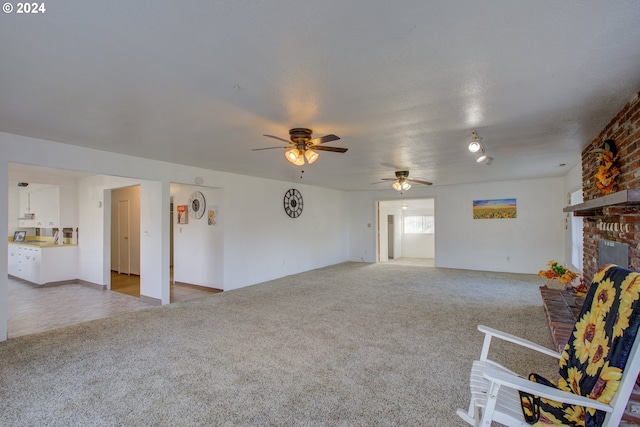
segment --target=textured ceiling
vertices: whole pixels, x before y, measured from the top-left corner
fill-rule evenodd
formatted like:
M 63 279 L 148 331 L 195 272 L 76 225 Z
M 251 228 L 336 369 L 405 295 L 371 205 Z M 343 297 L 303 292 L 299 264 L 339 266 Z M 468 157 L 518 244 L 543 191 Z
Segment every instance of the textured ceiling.
M 580 152 L 640 87 L 640 1 L 525 2 L 483 1 L 254 1 L 70 1 L 46 3 L 46 13 L 34 15 L 0 14 L 0 131 L 211 169 L 297 182 L 349 190 L 385 188 L 371 183 L 393 176 L 394 168 L 409 168 L 411 176 L 440 184 L 562 176 L 579 161 Z M 347 154 L 321 152 L 319 161 L 301 169 L 285 161 L 282 150 L 254 151 L 250 149 L 282 145 L 262 133 L 287 138 L 290 127 L 310 127 L 318 137 L 333 132 L 343 139 L 326 145 L 348 147 Z M 475 129 L 495 162 L 489 166 L 476 164 L 466 147 Z

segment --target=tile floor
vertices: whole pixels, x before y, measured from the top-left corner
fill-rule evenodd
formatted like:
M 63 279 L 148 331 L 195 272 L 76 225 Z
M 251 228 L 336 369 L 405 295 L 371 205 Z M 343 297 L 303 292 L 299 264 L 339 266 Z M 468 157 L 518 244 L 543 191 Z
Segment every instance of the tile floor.
M 112 291 L 104 291 L 77 284 L 46 287 L 35 285 L 9 276 L 8 283 L 8 334 L 10 338 L 41 332 L 91 320 L 112 316 L 122 313 L 140 310 L 153 306 L 139 300 L 139 277 L 122 275 L 112 272 L 112 284 L 117 288 Z M 171 302 L 197 298 L 221 291 L 188 285 L 172 284 L 171 289 Z M 401 258 L 389 261 L 394 264 L 430 267 L 434 266 L 434 259 Z
M 420 267 L 435 267 L 435 259 L 431 258 L 412 258 L 402 257 L 404 258 L 393 259 L 389 259 L 388 263 L 396 265 L 400 265 Z
M 12 277 L 8 277 L 8 334 L 10 338 L 41 332 L 87 321 L 152 307 L 154 305 L 142 301 L 137 297 L 118 292 L 97 290 L 80 284 L 72 284 L 56 286 L 40 286 Z M 171 302 L 202 297 L 221 290 L 211 290 L 185 285 L 171 285 Z

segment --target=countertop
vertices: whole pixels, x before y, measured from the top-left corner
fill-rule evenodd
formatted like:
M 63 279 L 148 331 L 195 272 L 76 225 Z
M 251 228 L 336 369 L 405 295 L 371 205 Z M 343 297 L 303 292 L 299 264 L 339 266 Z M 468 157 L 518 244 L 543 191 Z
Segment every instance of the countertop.
M 9 237 L 8 244 L 17 245 L 37 247 L 44 248 L 67 247 L 78 246 L 77 244 L 66 243 L 62 245 L 57 244 L 50 240 L 31 239 L 27 238 L 25 241 L 19 242 L 14 242 L 13 237 Z

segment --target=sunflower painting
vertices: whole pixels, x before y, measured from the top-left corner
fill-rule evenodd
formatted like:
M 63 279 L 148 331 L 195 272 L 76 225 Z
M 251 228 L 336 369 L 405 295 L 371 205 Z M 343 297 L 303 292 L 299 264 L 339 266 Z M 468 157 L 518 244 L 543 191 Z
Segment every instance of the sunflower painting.
M 517 218 L 516 202 L 516 198 L 507 198 L 505 199 L 479 200 L 473 200 L 473 219 L 508 219 Z
M 560 379 L 555 383 L 537 374 L 530 374 L 530 380 L 606 403 L 610 402 L 619 386 L 623 370 L 627 362 L 630 350 L 640 326 L 640 274 L 608 263 L 595 276 L 570 339 L 562 352 L 559 364 Z M 564 404 L 546 399 L 537 399 L 530 394 L 521 392 L 522 410 L 528 423 L 536 426 L 557 425 L 589 427 L 596 427 L 601 425 L 604 419 L 604 412 L 580 406 Z

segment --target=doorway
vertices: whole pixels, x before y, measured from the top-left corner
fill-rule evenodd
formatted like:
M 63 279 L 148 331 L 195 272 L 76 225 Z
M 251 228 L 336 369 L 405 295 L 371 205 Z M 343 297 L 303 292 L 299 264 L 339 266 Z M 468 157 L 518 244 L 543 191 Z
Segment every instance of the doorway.
M 117 236 L 118 234 L 117 243 L 118 247 L 117 268 L 119 274 L 125 274 L 130 275 L 130 243 L 129 239 L 130 225 L 130 201 L 127 199 L 123 200 L 118 200 Z
M 111 290 L 133 296 L 140 297 L 140 185 L 111 190 Z
M 377 206 L 378 229 L 377 234 L 377 262 L 382 263 L 389 262 L 405 265 L 435 266 L 436 251 L 435 242 L 435 201 L 432 197 L 428 199 L 411 199 L 387 201 L 378 201 Z

